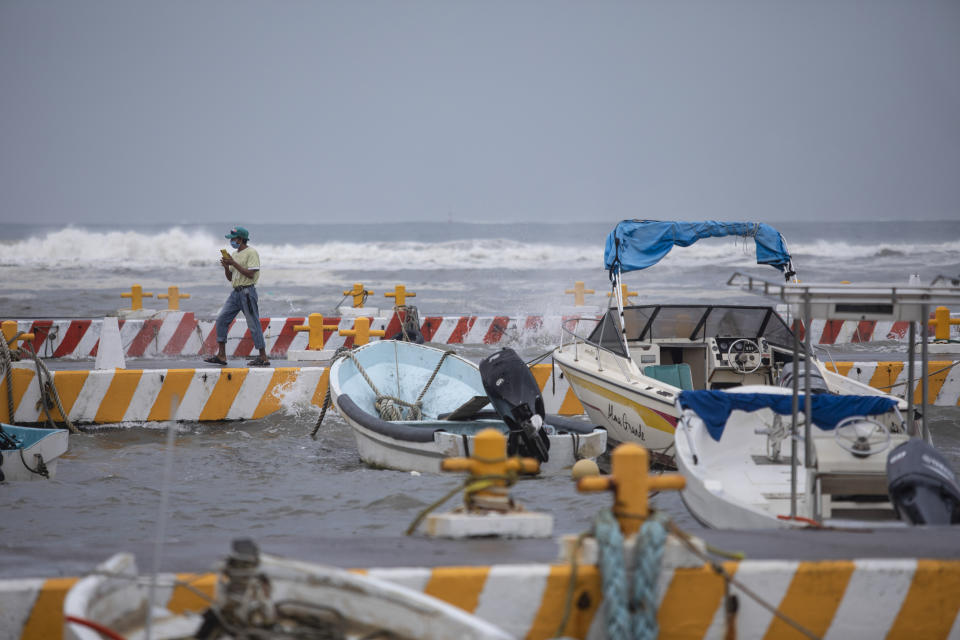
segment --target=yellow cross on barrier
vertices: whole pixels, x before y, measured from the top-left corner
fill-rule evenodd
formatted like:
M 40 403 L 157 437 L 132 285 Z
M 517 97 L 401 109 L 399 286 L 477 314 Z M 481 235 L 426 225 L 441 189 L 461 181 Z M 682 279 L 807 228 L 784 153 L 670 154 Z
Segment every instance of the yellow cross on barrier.
M 18 348 L 18 342 L 22 340 L 25 342 L 34 340 L 36 336 L 32 333 L 25 333 L 15 339 L 18 329 L 18 325 L 16 321 L 3 321 L 0 325 L 2 328 L 2 332 L 3 338 L 9 346 L 12 351 Z
M 153 297 L 153 292 L 144 292 L 140 284 L 134 284 L 132 287 L 131 292 L 124 292 L 120 294 L 122 298 L 131 298 L 131 310 L 142 310 L 142 298 L 147 297 Z
M 404 285 L 396 285 L 394 292 L 386 292 L 384 295 L 389 298 L 395 298 L 395 306 L 405 306 L 406 297 L 416 297 L 416 293 L 412 292 L 407 292 Z
M 637 291 L 629 291 L 626 284 L 621 284 L 621 297 L 625 306 L 629 303 L 629 297 L 639 295 Z M 606 293 L 607 297 L 612 297 L 614 293 Z
M 615 496 L 614 511 L 624 535 L 631 535 L 638 531 L 643 521 L 649 514 L 648 498 L 651 491 L 673 489 L 677 490 L 685 488 L 685 478 L 678 474 L 664 474 L 651 477 L 649 473 L 649 454 L 645 448 L 635 443 L 626 443 L 617 447 L 611 455 L 611 476 L 590 476 L 579 479 L 578 490 L 583 492 L 602 491 L 613 491 Z
M 508 479 L 510 473 L 519 473 L 536 474 L 539 470 L 539 464 L 534 458 L 506 457 L 506 437 L 496 429 L 488 428 L 479 432 L 473 439 L 473 451 L 470 458 L 458 457 L 445 458 L 441 462 L 441 471 L 466 471 L 474 478 L 493 477 L 489 482 L 488 490 L 482 489 L 473 492 L 478 498 L 488 494 L 492 497 L 501 496 L 503 490 L 511 484 Z M 469 492 L 464 495 L 469 508 L 471 496 Z
M 343 295 L 353 297 L 352 308 L 362 308 L 366 297 L 375 293 L 371 290 L 365 290 L 362 283 L 355 283 L 352 289 L 344 291 Z
M 565 290 L 565 294 L 573 294 L 575 298 L 574 306 L 584 306 L 585 302 L 585 294 L 595 294 L 595 290 L 591 289 L 585 289 L 584 281 L 576 281 L 574 288 Z
M 158 299 L 168 299 L 168 310 L 179 310 L 179 303 L 180 299 L 188 299 L 192 296 L 186 293 L 180 294 L 178 286 L 170 286 L 166 294 L 157 294 Z
M 365 317 L 357 317 L 354 322 L 354 328 L 349 330 L 343 329 L 339 329 L 339 335 L 344 336 L 354 336 L 354 346 L 361 346 L 367 344 L 370 336 L 382 337 L 386 334 L 384 330 L 370 330 L 370 319 Z
M 322 314 L 318 313 L 312 313 L 308 316 L 306 325 L 295 325 L 293 328 L 295 332 L 308 331 L 308 350 L 314 350 L 319 351 L 323 350 L 325 342 L 324 337 L 325 330 L 336 330 L 339 325 L 324 325 L 324 319 Z

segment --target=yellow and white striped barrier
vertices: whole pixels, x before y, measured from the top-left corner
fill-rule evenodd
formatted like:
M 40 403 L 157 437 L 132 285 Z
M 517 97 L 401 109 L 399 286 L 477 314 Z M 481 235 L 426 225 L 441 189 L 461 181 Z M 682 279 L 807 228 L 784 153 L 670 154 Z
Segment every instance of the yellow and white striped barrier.
M 722 567 L 745 587 L 817 636 L 832 639 L 861 638 L 960 638 L 960 560 L 862 559 L 800 562 L 778 560 L 726 562 Z M 596 614 L 603 595 L 597 565 L 579 566 L 567 626 L 557 634 L 565 609 L 571 572 L 569 565 L 524 564 L 465 567 L 369 569 L 357 571 L 432 595 L 489 621 L 517 637 L 533 640 L 561 635 L 584 639 L 591 627 L 603 623 Z M 661 569 L 658 589 L 660 638 L 726 638 L 725 581 L 707 565 Z M 0 640 L 55 640 L 62 637 L 64 597 L 77 578 L 56 578 L 0 581 Z M 733 584 L 729 591 L 740 603 L 734 620 L 737 638 L 770 638 L 801 637 L 796 631 Z M 204 600 L 180 585 L 164 592 L 160 599 L 174 612 L 205 609 Z M 212 574 L 178 574 L 175 578 L 211 595 L 215 579 Z M 171 583 L 170 576 L 160 576 L 159 584 Z
M 888 393 L 905 398 L 907 393 L 906 386 L 908 382 L 908 363 L 900 361 L 882 361 L 880 362 L 826 362 L 826 367 L 830 370 Z M 953 361 L 928 361 L 928 396 L 930 404 L 938 406 L 957 406 L 960 402 L 960 366 Z M 913 390 L 913 400 L 918 405 L 922 399 L 921 365 L 918 361 L 915 365 L 915 386 Z
M 53 373 L 55 385 L 66 413 L 76 423 L 107 423 L 174 420 L 181 421 L 211 421 L 261 418 L 286 406 L 311 403 L 319 406 L 323 403 L 328 375 L 322 367 L 297 368 L 250 368 L 59 371 Z M 40 398 L 40 389 L 32 363 L 18 363 L 13 370 L 14 423 L 39 423 L 45 420 Z M 0 421 L 11 422 L 6 402 L 0 402 Z M 55 421 L 63 420 L 59 410 L 53 406 L 51 412 Z M 6 398 L 6 380 L 0 383 L 0 398 Z
M 327 384 L 326 367 L 293 367 L 285 368 L 162 369 L 146 370 L 54 371 L 54 381 L 65 409 L 72 420 L 78 423 L 113 423 L 131 421 L 212 421 L 260 418 L 279 410 L 282 405 L 309 404 L 322 406 Z M 878 362 L 827 362 L 827 369 L 902 397 L 907 377 L 907 363 L 896 361 Z M 547 413 L 569 416 L 581 415 L 585 412 L 559 368 L 550 364 L 535 364 L 531 369 L 542 393 Z M 35 371 L 30 363 L 18 363 L 13 370 L 15 423 L 37 423 L 44 421 Z M 954 406 L 960 405 L 960 367 L 949 361 L 929 362 L 929 397 L 935 406 Z M 9 421 L 6 402 L 0 402 L 0 421 Z M 920 403 L 922 388 L 918 379 L 914 391 L 914 402 Z M 0 383 L 0 398 L 6 398 L 6 381 Z M 55 407 L 52 411 L 55 421 L 61 418 Z

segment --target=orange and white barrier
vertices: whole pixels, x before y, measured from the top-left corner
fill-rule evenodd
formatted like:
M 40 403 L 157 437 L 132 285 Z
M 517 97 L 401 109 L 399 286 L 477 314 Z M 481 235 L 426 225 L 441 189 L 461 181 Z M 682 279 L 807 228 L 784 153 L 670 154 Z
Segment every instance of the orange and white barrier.
M 208 421 L 261 418 L 287 406 L 306 404 L 322 405 L 326 391 L 327 375 L 325 369 L 316 367 L 298 368 L 247 368 L 59 371 L 53 372 L 54 382 L 65 411 L 74 423 L 108 423 L 175 420 L 180 421 Z M 40 390 L 32 363 L 22 362 L 15 365 L 13 372 L 14 423 L 39 423 L 45 420 L 40 398 Z M 6 402 L 1 402 L 0 421 L 11 422 Z M 63 420 L 59 410 L 55 407 L 50 410 L 55 421 Z M 0 397 L 6 397 L 6 380 L 0 383 Z
M 908 391 L 906 387 L 909 377 L 908 363 L 899 361 L 861 362 L 833 362 L 829 361 L 824 363 L 829 370 L 871 386 L 890 394 L 906 398 Z M 955 361 L 928 361 L 928 396 L 930 404 L 938 406 L 960 406 L 960 365 Z M 914 403 L 919 404 L 922 400 L 921 362 L 915 362 L 915 384 L 913 390 Z
M 746 588 L 819 638 L 960 638 L 960 560 L 858 559 L 802 562 L 780 560 L 725 562 L 722 567 Z M 564 614 L 571 574 L 570 565 L 524 564 L 463 567 L 371 569 L 357 571 L 427 593 L 491 622 L 519 638 L 540 639 L 558 636 L 585 638 L 590 630 L 604 624 L 598 613 L 603 594 L 597 565 L 581 565 L 577 572 L 569 618 L 563 630 L 559 629 Z M 728 630 L 724 580 L 708 566 L 662 567 L 659 580 L 657 621 L 662 638 L 725 638 Z M 0 580 L 0 640 L 55 640 L 62 637 L 63 599 L 77 578 Z M 739 605 L 730 622 L 737 638 L 801 637 L 792 627 L 733 584 L 729 595 L 736 595 Z M 164 590 L 159 599 L 173 611 L 202 611 L 208 605 L 184 586 Z M 215 579 L 212 574 L 159 575 L 159 584 L 171 584 L 174 577 L 209 595 Z

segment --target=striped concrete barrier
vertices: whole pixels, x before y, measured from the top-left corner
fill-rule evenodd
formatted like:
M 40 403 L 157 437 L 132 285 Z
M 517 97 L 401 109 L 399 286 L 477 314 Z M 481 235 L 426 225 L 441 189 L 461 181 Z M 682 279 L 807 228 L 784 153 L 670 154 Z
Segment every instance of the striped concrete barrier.
M 841 640 L 848 638 L 960 638 L 960 560 L 859 559 L 797 562 L 781 560 L 725 562 L 721 567 L 740 585 L 818 637 Z M 566 607 L 572 572 L 569 565 L 524 564 L 463 567 L 368 569 L 360 572 L 435 596 L 497 625 L 518 638 L 534 640 L 559 636 L 585 638 L 592 628 L 603 624 L 602 616 L 596 615 L 603 597 L 597 565 L 581 565 L 577 572 L 567 626 L 559 629 Z M 729 617 L 724 596 L 728 584 L 709 566 L 666 566 L 661 570 L 657 591 L 660 638 L 770 638 L 803 637 L 735 583 L 729 584 L 729 594 L 737 597 L 738 607 Z M 77 578 L 57 578 L 46 580 L 0 580 L 0 640 L 55 640 L 62 637 L 64 597 Z M 204 610 L 203 599 L 182 586 L 166 588 L 158 600 L 176 612 Z M 170 585 L 173 577 L 209 595 L 216 579 L 212 574 L 161 575 L 158 582 Z
M 525 341 L 548 340 L 553 344 L 559 340 L 561 323 L 578 320 L 578 316 L 549 316 L 530 315 L 517 317 L 503 316 L 426 316 L 422 318 L 421 332 L 429 342 L 456 345 L 507 345 Z M 187 357 L 213 353 L 216 348 L 215 321 L 199 320 L 191 312 L 162 312 L 151 318 L 119 318 L 121 341 L 127 358 Z M 18 320 L 18 330 L 35 334 L 33 348 L 43 357 L 82 359 L 95 359 L 103 319 L 75 319 L 71 320 Z M 908 322 L 835 321 L 815 320 L 811 325 L 813 343 L 827 345 L 888 340 L 903 341 L 907 335 Z M 290 350 L 307 349 L 307 333 L 294 331 L 294 326 L 304 324 L 304 317 L 261 318 L 267 351 L 273 357 L 281 358 Z M 244 357 L 253 353 L 253 344 L 244 319 L 237 318 L 228 332 L 227 351 L 231 357 Z M 400 333 L 400 323 L 395 314 L 384 317 L 370 317 L 371 329 L 384 331 L 388 337 Z M 324 332 L 330 349 L 353 346 L 353 338 L 340 336 L 334 328 Z M 580 336 L 591 331 L 596 320 L 585 318 L 571 326 Z M 352 318 L 325 318 L 325 323 L 340 328 L 353 328 Z M 960 325 L 951 328 L 953 338 L 960 338 Z
M 880 362 L 825 362 L 826 367 L 830 370 L 888 393 L 906 398 L 909 375 L 908 363 L 899 361 L 882 361 Z M 960 363 L 953 361 L 928 361 L 928 393 L 929 403 L 936 406 L 956 406 L 960 404 Z M 913 391 L 914 404 L 921 404 L 922 397 L 921 362 L 915 362 L 915 383 Z
M 109 423 L 175 420 L 188 421 L 212 421 L 261 418 L 287 406 L 312 404 L 322 406 L 327 386 L 326 368 L 321 367 L 295 368 L 248 368 L 63 371 L 54 372 L 54 380 L 66 413 L 77 423 Z M 827 362 L 827 369 L 902 397 L 908 374 L 906 364 L 898 361 L 880 362 Z M 543 396 L 547 413 L 569 416 L 583 415 L 584 410 L 559 368 L 547 363 L 531 365 L 531 369 Z M 13 371 L 14 421 L 24 424 L 44 422 L 40 393 L 32 363 L 16 363 Z M 949 361 L 929 362 L 929 398 L 934 406 L 960 406 L 960 367 Z M 914 389 L 914 402 L 920 404 L 923 387 L 918 379 Z M 6 402 L 0 402 L 0 421 L 9 421 Z M 6 383 L 4 379 L 0 384 L 0 398 L 6 398 Z M 56 420 L 60 420 L 59 412 L 55 407 L 52 412 Z
M 211 421 L 262 418 L 286 406 L 309 404 L 322 405 L 326 393 L 327 372 L 319 367 L 297 368 L 244 368 L 60 371 L 53 372 L 54 382 L 65 412 L 74 423 L 111 423 L 177 420 L 182 421 Z M 16 363 L 13 372 L 14 421 L 21 424 L 38 423 L 45 421 L 37 377 L 31 362 Z M 0 421 L 10 422 L 7 404 L 0 401 Z M 55 421 L 63 420 L 59 410 L 53 406 L 51 412 Z M 6 379 L 0 385 L 0 398 L 6 398 Z
M 126 358 L 188 357 L 214 353 L 216 349 L 216 330 L 214 320 L 198 320 L 191 312 L 164 312 L 150 318 L 119 318 L 121 341 Z M 577 320 L 577 316 L 457 316 L 451 317 L 427 316 L 422 318 L 421 331 L 427 341 L 455 345 L 485 345 L 504 344 L 546 336 L 553 340 L 559 339 L 561 322 Z M 71 320 L 18 320 L 18 331 L 35 334 L 32 346 L 41 357 L 81 359 L 96 358 L 103 319 L 76 319 Z M 284 357 L 288 350 L 303 350 L 307 348 L 307 333 L 294 331 L 295 326 L 305 324 L 305 317 L 261 318 L 267 352 L 273 357 Z M 237 318 L 230 327 L 227 338 L 227 354 L 232 357 L 246 357 L 254 351 L 252 339 L 244 318 Z M 337 328 L 353 329 L 353 318 L 324 318 L 324 324 L 336 327 L 323 332 L 327 348 L 353 347 L 353 338 L 338 335 Z M 369 317 L 371 330 L 383 330 L 388 338 L 401 332 L 399 317 L 394 313 L 385 317 Z

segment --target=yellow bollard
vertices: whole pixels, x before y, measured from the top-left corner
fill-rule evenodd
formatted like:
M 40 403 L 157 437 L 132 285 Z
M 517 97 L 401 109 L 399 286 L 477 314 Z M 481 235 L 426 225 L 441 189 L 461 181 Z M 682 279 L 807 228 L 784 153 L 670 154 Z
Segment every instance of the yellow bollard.
M 362 308 L 366 297 L 375 293 L 371 290 L 365 290 L 362 283 L 355 283 L 352 289 L 343 292 L 344 296 L 353 296 L 352 308 Z
M 416 293 L 411 292 L 407 292 L 404 285 L 396 285 L 394 292 L 386 292 L 384 295 L 389 298 L 395 298 L 395 307 L 405 305 L 406 297 L 416 297 Z
M 585 289 L 584 281 L 576 281 L 574 288 L 565 290 L 565 294 L 573 294 L 575 299 L 574 306 L 585 306 L 585 294 L 595 294 L 595 290 L 591 289 Z
M 950 325 L 960 325 L 960 319 L 955 319 L 951 318 L 949 308 L 942 306 L 938 306 L 934 313 L 934 319 L 931 323 L 934 327 L 935 340 L 942 341 L 946 341 L 950 339 Z
M 354 324 L 354 328 L 349 330 L 343 329 L 339 329 L 339 335 L 344 336 L 354 336 L 354 346 L 361 346 L 367 344 L 370 336 L 384 337 L 386 331 L 382 330 L 370 330 L 370 319 L 365 317 L 360 317 L 355 319 Z
M 179 310 L 179 303 L 180 299 L 188 299 L 192 296 L 186 293 L 180 294 L 178 286 L 170 286 L 166 294 L 157 294 L 158 299 L 168 299 L 168 305 L 167 310 L 171 310 L 174 311 Z
M 25 342 L 34 340 L 36 336 L 32 333 L 25 333 L 15 339 L 18 329 L 18 323 L 15 321 L 3 321 L 1 325 L 3 337 L 11 350 L 14 350 L 18 348 L 18 342 L 21 340 Z
M 323 350 L 325 342 L 323 333 L 327 330 L 336 330 L 339 325 L 324 325 L 324 319 L 322 314 L 316 313 L 311 313 L 307 319 L 307 325 L 295 325 L 293 328 L 295 332 L 308 331 L 308 350 L 314 350 L 319 351 Z
M 143 292 L 141 285 L 137 284 L 133 284 L 131 292 L 125 292 L 121 293 L 121 297 L 131 299 L 131 310 L 142 310 L 142 298 L 147 297 L 153 297 L 153 292 Z
M 629 304 L 629 297 L 638 295 L 638 291 L 629 291 L 626 284 L 621 284 L 621 297 L 623 301 L 624 305 Z M 606 293 L 607 297 L 611 297 L 612 299 L 613 293 Z
M 441 471 L 465 471 L 479 481 L 485 480 L 489 483 L 487 487 L 464 493 L 468 509 L 473 499 L 486 499 L 495 501 L 504 499 L 504 490 L 512 484 L 509 480 L 510 475 L 516 473 L 536 474 L 539 470 L 539 464 L 535 459 L 515 457 L 508 458 L 506 454 L 506 437 L 496 429 L 488 428 L 479 432 L 473 439 L 474 450 L 469 458 L 457 457 L 446 458 L 441 461 Z
M 649 514 L 648 498 L 651 491 L 671 489 L 684 489 L 686 479 L 680 474 L 665 474 L 651 477 L 649 473 L 649 454 L 645 448 L 635 443 L 626 443 L 617 447 L 611 455 L 611 476 L 594 476 L 581 478 L 578 483 L 578 490 L 586 492 L 612 490 L 615 495 L 614 511 L 624 535 L 631 535 L 637 532 L 643 521 Z

